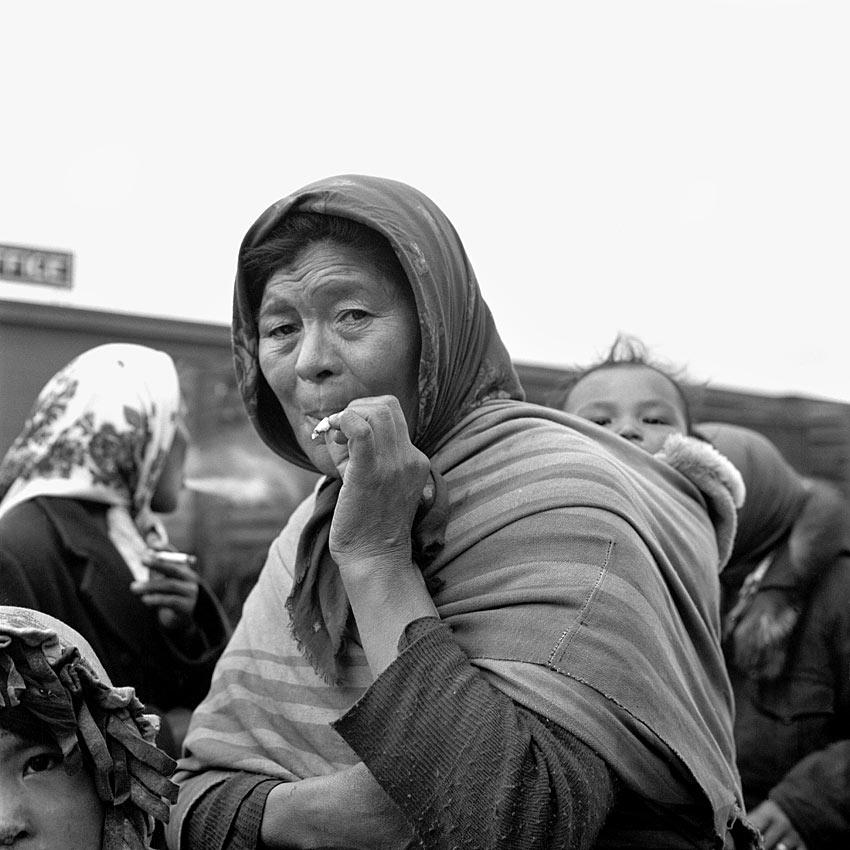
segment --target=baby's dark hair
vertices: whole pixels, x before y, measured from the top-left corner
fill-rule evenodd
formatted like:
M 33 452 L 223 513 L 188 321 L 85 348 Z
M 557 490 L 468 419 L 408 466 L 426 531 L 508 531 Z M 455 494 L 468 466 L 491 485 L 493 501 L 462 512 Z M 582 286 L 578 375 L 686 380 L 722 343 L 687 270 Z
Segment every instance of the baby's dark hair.
M 588 366 L 573 367 L 571 376 L 552 393 L 549 405 L 561 410 L 565 409 L 573 389 L 586 377 L 590 374 L 603 369 L 636 367 L 641 366 L 651 369 L 666 378 L 674 387 L 680 399 L 687 428 L 687 434 L 694 436 L 690 402 L 683 369 L 670 366 L 651 356 L 645 344 L 636 337 L 620 332 L 602 359 Z
M 274 226 L 261 243 L 245 250 L 241 257 L 241 265 L 248 284 L 247 289 L 254 314 L 258 312 L 265 286 L 272 273 L 292 267 L 303 251 L 311 245 L 325 241 L 351 248 L 370 261 L 387 277 L 404 285 L 409 285 L 407 276 L 388 240 L 375 230 L 354 220 L 338 216 L 306 212 L 295 212 L 286 216 Z

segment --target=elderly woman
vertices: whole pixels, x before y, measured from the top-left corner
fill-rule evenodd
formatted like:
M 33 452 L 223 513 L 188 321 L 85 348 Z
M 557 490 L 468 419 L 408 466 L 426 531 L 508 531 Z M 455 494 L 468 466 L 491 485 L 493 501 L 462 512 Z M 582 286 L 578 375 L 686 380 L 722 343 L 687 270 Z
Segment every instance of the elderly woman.
M 205 694 L 229 630 L 220 606 L 189 564 L 170 563 L 167 532 L 156 514 L 175 510 L 182 483 L 187 442 L 177 370 L 169 354 L 143 346 L 115 343 L 88 349 L 61 370 L 44 386 L 22 431 L 0 464 L 0 602 L 38 609 L 71 625 L 92 644 L 114 683 L 134 686 L 148 707 L 168 716 L 159 741 L 177 756 L 176 740 L 185 732 L 189 712 Z
M 313 184 L 270 207 L 247 234 L 239 256 L 233 327 L 238 379 L 250 417 L 262 438 L 282 457 L 325 475 L 274 543 L 232 639 L 217 667 L 210 693 L 193 717 L 177 779 L 182 790 L 168 830 L 171 848 L 336 847 L 522 848 L 614 846 L 717 847 L 733 832 L 746 844 L 732 741 L 730 692 L 719 647 L 717 546 L 704 495 L 683 474 L 584 421 L 526 403 L 455 229 L 433 202 L 406 184 L 350 175 Z
M 0 606 L 0 845 L 45 850 L 144 850 L 151 846 L 155 820 L 166 821 L 178 788 L 169 780 L 176 763 L 153 744 L 159 718 L 147 714 L 131 687 L 115 688 L 87 641 L 61 621 L 30 609 Z

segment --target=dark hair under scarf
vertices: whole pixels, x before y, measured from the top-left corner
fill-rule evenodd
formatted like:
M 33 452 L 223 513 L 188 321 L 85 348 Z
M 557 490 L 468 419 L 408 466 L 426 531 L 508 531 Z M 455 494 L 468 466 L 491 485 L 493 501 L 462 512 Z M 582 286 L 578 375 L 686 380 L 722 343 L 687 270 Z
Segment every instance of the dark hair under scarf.
M 260 437 L 281 457 L 309 470 L 314 468 L 297 443 L 280 406 L 259 369 L 256 291 L 261 282 L 252 280 L 242 261 L 246 252 L 263 243 L 287 215 L 301 211 L 355 220 L 382 235 L 397 256 L 414 296 L 420 327 L 419 406 L 414 445 L 430 457 L 458 422 L 485 400 L 497 398 L 523 399 L 522 390 L 508 354 L 500 338 L 462 244 L 451 222 L 427 196 L 402 183 L 377 177 L 345 175 L 316 182 L 279 201 L 263 213 L 244 238 L 239 255 L 234 297 L 233 335 L 236 375 L 248 414 Z M 305 527 L 298 552 L 293 593 L 287 603 L 295 637 L 317 671 L 335 681 L 336 657 L 342 650 L 349 609 L 338 570 L 327 548 L 330 525 L 341 482 L 332 479 L 320 491 L 312 518 Z M 440 540 L 447 507 L 436 475 L 437 499 L 429 512 L 417 516 L 413 531 L 414 552 L 420 555 Z

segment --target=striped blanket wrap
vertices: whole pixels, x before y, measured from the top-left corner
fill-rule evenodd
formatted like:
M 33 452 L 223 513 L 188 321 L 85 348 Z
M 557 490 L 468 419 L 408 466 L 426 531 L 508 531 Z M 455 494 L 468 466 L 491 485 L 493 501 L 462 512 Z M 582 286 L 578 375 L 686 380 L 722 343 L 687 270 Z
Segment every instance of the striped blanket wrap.
M 730 690 L 719 646 L 718 587 L 718 541 L 710 518 L 729 510 L 671 466 L 590 423 L 556 411 L 521 402 L 496 400 L 484 403 L 457 425 L 432 455 L 432 467 L 446 482 L 451 507 L 444 548 L 423 569 L 440 616 L 480 673 L 512 699 L 568 729 L 599 753 L 627 786 L 664 805 L 682 803 L 683 785 L 695 780 L 713 810 L 718 835 L 741 810 L 739 783 L 734 763 Z M 372 678 L 362 650 L 352 642 L 340 685 L 327 685 L 299 652 L 285 614 L 300 531 L 313 511 L 313 495 L 297 509 L 274 544 L 233 637 L 216 670 L 210 693 L 194 715 L 177 777 L 182 787 L 170 829 L 179 831 L 181 819 L 200 794 L 236 771 L 254 772 L 287 781 L 326 774 L 357 762 L 356 755 L 331 727 L 371 685 Z

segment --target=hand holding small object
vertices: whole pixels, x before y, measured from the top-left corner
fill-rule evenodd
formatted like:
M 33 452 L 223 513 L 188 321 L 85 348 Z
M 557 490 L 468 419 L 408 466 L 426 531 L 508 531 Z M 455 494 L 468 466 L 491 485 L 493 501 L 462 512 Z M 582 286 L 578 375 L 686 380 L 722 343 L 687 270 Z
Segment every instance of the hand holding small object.
M 131 591 L 139 597 L 141 602 L 147 606 L 157 609 L 158 619 L 163 628 L 172 631 L 187 630 L 193 623 L 193 615 L 199 594 L 199 578 L 193 567 L 197 560 L 194 555 L 177 552 L 148 550 L 142 557 L 142 562 L 151 569 L 151 578 L 146 581 L 134 581 L 130 586 Z
M 348 439 L 341 429 L 338 423 L 338 418 L 345 411 L 341 411 L 325 417 L 319 421 L 312 431 L 311 436 L 311 440 L 317 440 L 320 436 L 324 435 L 326 440 L 330 438 L 336 442 L 342 444 L 346 443 Z M 421 502 L 426 505 L 430 506 L 434 499 L 435 493 L 435 488 L 432 477 L 429 474 L 429 478 L 422 490 Z
M 311 434 L 311 439 L 316 440 L 321 434 L 325 434 L 330 431 L 331 427 L 330 418 L 325 416 L 322 420 L 317 423 Z

